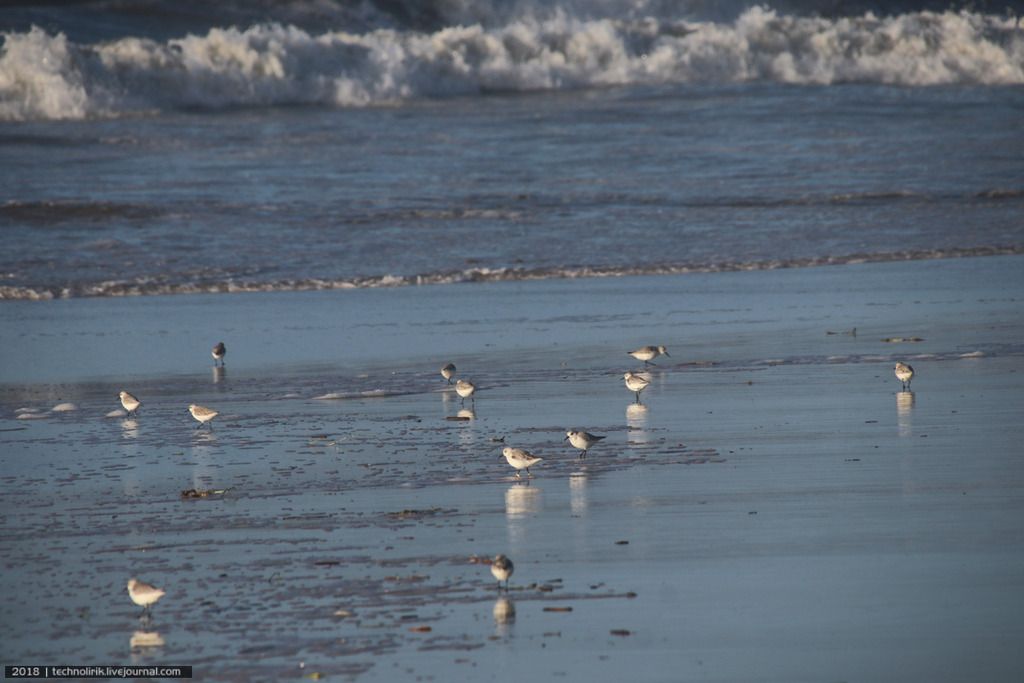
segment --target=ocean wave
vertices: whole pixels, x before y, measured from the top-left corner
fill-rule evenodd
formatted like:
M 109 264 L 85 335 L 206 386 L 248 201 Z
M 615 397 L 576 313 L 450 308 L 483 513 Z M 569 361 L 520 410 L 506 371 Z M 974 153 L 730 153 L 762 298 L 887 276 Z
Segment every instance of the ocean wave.
M 416 98 L 631 85 L 764 82 L 825 85 L 852 82 L 915 86 L 951 84 L 1016 85 L 1024 83 L 1024 31 L 1016 18 L 968 12 L 917 12 L 881 18 L 872 15 L 832 18 L 791 16 L 754 6 L 730 22 L 690 21 L 658 15 L 631 19 L 587 18 L 559 10 L 540 18 L 530 13 L 500 25 L 458 24 L 432 31 L 380 28 L 360 33 L 333 31 L 317 34 L 287 23 L 224 28 L 162 41 L 142 36 L 83 45 L 39 28 L 5 33 L 0 57 L 0 120 L 76 119 L 178 109 L 315 104 L 333 106 L 383 105 Z
M 267 281 L 228 279 L 195 281 L 174 281 L 170 278 L 157 277 L 107 281 L 56 287 L 0 286 L 0 300 L 45 300 L 90 297 L 114 297 L 186 294 L 243 293 L 380 288 L 465 283 L 485 283 L 534 280 L 663 275 L 768 270 L 882 262 L 1024 254 L 1024 246 L 998 246 L 873 253 L 856 253 L 847 255 L 739 262 L 660 264 L 629 266 L 587 266 L 532 268 L 511 267 L 503 268 L 477 268 L 411 275 L 384 275 L 336 279 L 320 278 L 302 278 Z
M 0 218 L 30 224 L 45 224 L 67 222 L 102 222 L 114 218 L 136 220 L 147 219 L 162 214 L 161 209 L 152 205 L 97 201 L 11 201 L 0 203 Z

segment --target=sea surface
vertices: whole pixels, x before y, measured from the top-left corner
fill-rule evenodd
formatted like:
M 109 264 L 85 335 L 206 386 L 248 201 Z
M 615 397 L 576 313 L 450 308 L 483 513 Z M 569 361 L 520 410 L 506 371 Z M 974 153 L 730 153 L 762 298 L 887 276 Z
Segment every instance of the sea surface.
M 0 657 L 6 665 L 192 664 L 196 680 L 446 681 L 451 680 L 674 680 L 1019 682 L 1024 553 L 1024 384 L 1024 34 L 1018 4 L 1001 2 L 669 2 L 654 0 L 103 1 L 2 4 L 0 15 L 0 337 Z M 623 386 L 623 372 L 642 370 L 625 352 L 644 344 L 666 344 L 640 401 Z M 130 602 L 124 586 L 132 575 L 168 591 L 148 616 Z M 525 447 L 545 460 L 520 480 L 500 456 L 503 446 Z M 450 360 L 479 390 L 463 403 L 437 372 Z M 486 563 L 499 552 L 516 562 L 510 590 L 499 593 Z M 582 460 L 563 438 L 571 427 L 607 436 Z M 897 360 L 914 364 L 913 387 L 903 392 L 891 369 Z M 196 402 L 221 414 L 200 430 L 185 407 Z M 143 401 L 137 416 L 120 410 L 122 389 Z M 226 367 L 212 367 L 211 346 L 227 343 Z
M 372 287 L 482 281 L 778 268 L 824 264 L 1024 252 L 1024 31 L 1012 8 L 930 11 L 928 3 L 904 3 L 888 15 L 867 3 L 788 3 L 778 8 L 734 3 L 581 2 L 399 3 L 223 3 L 205 11 L 197 2 L 16 4 L 0 11 L 0 300 Z

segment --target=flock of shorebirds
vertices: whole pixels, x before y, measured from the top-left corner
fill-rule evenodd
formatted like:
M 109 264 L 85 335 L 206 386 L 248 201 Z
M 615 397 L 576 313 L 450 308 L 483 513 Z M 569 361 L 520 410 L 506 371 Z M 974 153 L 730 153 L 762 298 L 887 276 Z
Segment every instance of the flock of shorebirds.
M 144 607 L 144 614 L 148 614 L 150 607 L 166 594 L 164 590 L 133 578 L 128 581 L 127 587 L 130 598 L 135 604 Z M 503 447 L 502 455 L 510 466 L 515 469 L 518 479 L 524 470 L 531 477 L 529 468 L 544 460 L 521 448 Z M 454 380 L 457 370 L 453 363 L 448 363 L 440 369 L 441 376 L 450 384 L 454 383 L 456 392 L 463 402 L 468 398 L 475 403 L 476 386 L 468 380 L 462 379 Z M 580 451 L 578 458 L 586 457 L 588 450 L 606 437 L 592 434 L 586 431 L 573 429 L 566 432 L 564 440 Z M 499 590 L 503 581 L 508 591 L 509 580 L 514 570 L 513 562 L 502 553 L 489 562 L 492 574 L 498 582 Z M 665 346 L 644 346 L 626 353 L 630 356 L 644 363 L 644 367 L 651 365 L 653 360 L 663 355 L 670 358 Z M 640 404 L 640 394 L 651 382 L 640 373 L 626 372 L 623 377 L 626 388 L 635 394 L 635 401 Z M 196 428 L 206 425 L 218 415 L 218 411 L 192 403 L 187 409 L 199 423 Z M 908 391 L 915 371 L 908 363 L 896 362 L 894 372 L 904 391 Z M 121 403 L 128 415 L 135 413 L 142 404 L 140 400 L 126 391 L 121 391 L 119 395 Z M 226 348 L 223 342 L 219 342 L 211 352 L 215 366 L 223 367 Z

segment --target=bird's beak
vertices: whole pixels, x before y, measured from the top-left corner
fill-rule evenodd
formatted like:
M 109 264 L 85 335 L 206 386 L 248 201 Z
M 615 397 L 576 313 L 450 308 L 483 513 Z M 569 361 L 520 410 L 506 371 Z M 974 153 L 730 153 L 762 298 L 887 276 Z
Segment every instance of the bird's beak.
M 563 441 L 567 441 L 569 440 L 569 436 L 567 434 L 563 440 Z

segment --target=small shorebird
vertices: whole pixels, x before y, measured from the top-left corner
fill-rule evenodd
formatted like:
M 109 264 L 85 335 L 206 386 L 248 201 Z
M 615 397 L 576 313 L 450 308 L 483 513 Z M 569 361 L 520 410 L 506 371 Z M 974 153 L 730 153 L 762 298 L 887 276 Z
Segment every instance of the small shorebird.
M 189 404 L 188 409 L 192 416 L 200 423 L 195 429 L 199 429 L 203 424 L 207 424 L 219 414 L 219 412 L 205 407 L 194 404 Z M 211 425 L 209 429 L 213 429 Z
M 640 393 L 650 384 L 649 380 L 642 376 L 631 372 L 626 372 L 624 375 L 624 379 L 625 385 L 629 390 L 634 392 L 636 396 L 636 403 L 640 403 Z
M 130 598 L 136 605 L 144 607 L 144 613 L 149 611 L 150 607 L 165 595 L 165 591 L 145 582 L 132 578 L 127 583 L 127 588 Z
M 664 355 L 670 357 L 665 346 L 645 346 L 638 349 L 628 352 L 629 355 L 638 360 L 643 361 L 646 367 L 651 361 L 659 356 Z
M 589 449 L 599 441 L 605 439 L 605 436 L 597 436 L 584 431 L 574 430 L 566 431 L 566 436 L 564 440 L 569 440 L 572 446 L 582 451 L 578 458 L 585 458 Z
M 901 381 L 903 390 L 909 389 L 914 372 L 913 368 L 908 364 L 901 362 L 896 362 L 894 369 L 894 373 L 898 380 Z
M 224 366 L 224 358 L 226 354 L 226 347 L 223 342 L 219 342 L 212 350 L 211 354 L 215 362 L 215 366 L 219 362 L 222 367 Z
M 440 373 L 443 378 L 447 380 L 448 384 L 452 384 L 452 379 L 456 372 L 456 367 L 453 363 L 449 363 L 441 368 Z
M 461 379 L 456 382 L 456 393 L 460 396 L 463 404 L 465 399 L 472 397 L 475 392 L 476 388 L 470 381 Z M 472 398 L 473 402 L 475 403 L 475 398 Z
M 499 589 L 502 581 L 504 581 L 506 592 L 508 588 L 509 579 L 514 570 L 513 562 L 503 554 L 498 554 L 491 563 L 491 573 L 499 581 Z
M 119 394 L 120 401 L 129 416 L 140 407 L 141 403 L 135 396 L 125 391 L 121 391 Z
M 520 470 L 525 470 L 528 476 L 532 476 L 529 470 L 530 467 L 542 461 L 542 458 L 536 457 L 524 449 L 510 447 L 506 447 L 502 449 L 502 454 L 510 466 L 516 469 L 516 474 L 517 478 L 521 477 Z

